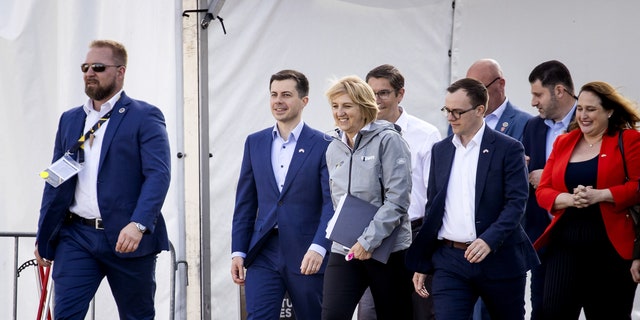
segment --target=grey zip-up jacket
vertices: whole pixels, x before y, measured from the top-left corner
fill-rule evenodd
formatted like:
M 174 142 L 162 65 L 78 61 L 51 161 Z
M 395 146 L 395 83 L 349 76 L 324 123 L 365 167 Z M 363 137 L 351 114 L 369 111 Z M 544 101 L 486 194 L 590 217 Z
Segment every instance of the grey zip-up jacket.
M 411 174 L 410 151 L 407 143 L 401 136 L 395 125 L 386 121 L 374 121 L 360 131 L 356 137 L 353 150 L 339 138 L 334 138 L 327 149 L 326 158 L 329 174 L 332 201 L 335 209 L 342 196 L 348 192 L 349 176 L 351 175 L 350 194 L 380 207 L 370 223 L 358 240 L 365 250 L 372 252 L 381 244 L 382 240 L 389 236 L 396 227 L 401 229 L 392 252 L 400 251 L 409 247 L 411 243 L 411 229 L 410 222 L 407 212 L 410 202 L 411 182 Z M 343 254 L 349 253 L 342 245 L 334 242 L 332 246 L 332 252 Z M 345 133 L 339 132 L 340 137 Z

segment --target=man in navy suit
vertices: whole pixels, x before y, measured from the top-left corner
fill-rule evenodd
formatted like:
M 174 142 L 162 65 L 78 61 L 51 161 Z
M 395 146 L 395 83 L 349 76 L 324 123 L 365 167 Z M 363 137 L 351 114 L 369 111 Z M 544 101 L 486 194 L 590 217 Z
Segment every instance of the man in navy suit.
M 79 173 L 56 188 L 47 184 L 44 190 L 38 226 L 36 256 L 39 264 L 47 266 L 54 260 L 53 271 L 55 306 L 54 319 L 84 319 L 90 302 L 102 280 L 106 276 L 117 305 L 121 319 L 154 319 L 155 269 L 158 252 L 170 248 L 166 228 L 161 211 L 170 183 L 170 149 L 163 115 L 159 109 L 145 102 L 131 99 L 122 91 L 127 62 L 127 54 L 123 44 L 108 40 L 92 41 L 85 62 L 80 66 L 84 74 L 85 92 L 89 98 L 85 104 L 65 112 L 61 117 L 55 141 L 53 160 L 57 160 L 70 150 L 70 156 L 83 165 Z M 85 133 L 86 138 L 80 149 L 72 148 Z M 102 123 L 96 130 L 95 123 Z
M 575 114 L 575 107 L 577 100 L 574 94 L 574 88 L 571 75 L 567 67 L 559 61 L 553 60 L 541 63 L 532 70 L 529 76 L 532 98 L 531 105 L 539 110 L 539 115 L 530 119 L 526 125 L 523 137 L 523 143 L 528 160 L 529 182 L 529 196 L 524 223 L 525 230 L 531 241 L 535 242 L 544 231 L 551 221 L 549 213 L 538 205 L 535 194 L 544 167 L 553 147 L 553 143 L 558 135 L 565 133 Z M 532 307 L 531 320 L 539 320 L 541 315 L 544 283 L 546 268 L 544 252 L 540 252 L 541 264 L 531 270 L 531 301 Z
M 455 319 L 469 319 L 473 312 L 474 305 L 478 297 L 482 298 L 492 318 L 499 319 L 524 319 L 524 295 L 527 270 L 539 263 L 536 254 L 520 223 L 527 199 L 527 180 L 523 146 L 517 140 L 489 129 L 483 120 L 488 98 L 485 86 L 477 80 L 465 78 L 452 83 L 448 90 L 443 109 L 455 134 L 433 145 L 425 219 L 423 226 L 407 253 L 407 267 L 415 272 L 414 283 L 416 291 L 424 297 L 433 295 L 436 318 L 440 320 Z M 428 292 L 424 286 L 425 274 L 433 274 L 432 293 Z
M 532 116 L 528 113 L 521 110 L 512 104 L 506 95 L 505 91 L 506 81 L 504 77 L 503 72 L 498 62 L 492 59 L 480 59 L 473 63 L 469 68 L 465 77 L 475 79 L 483 83 L 488 90 L 489 100 L 487 104 L 487 109 L 485 113 L 485 122 L 489 127 L 514 138 L 514 139 L 522 141 L 523 131 L 526 123 Z M 448 135 L 452 134 L 451 126 L 449 126 Z
M 327 224 L 333 213 L 325 154 L 329 141 L 322 133 L 307 126 L 302 120 L 302 112 L 308 101 L 309 84 L 307 79 L 302 73 L 292 70 L 283 70 L 271 76 L 270 85 L 270 97 L 271 112 L 277 122 L 274 126 L 252 134 L 246 139 L 244 153 L 237 190 L 232 233 L 232 262 L 231 271 L 233 282 L 245 286 L 246 304 L 248 319 L 279 319 L 281 304 L 286 290 L 289 294 L 296 316 L 301 319 L 320 319 L 321 312 L 323 276 L 331 243 L 325 236 Z
M 469 68 L 466 76 L 477 80 L 483 83 L 487 89 L 489 97 L 484 120 L 489 127 L 508 135 L 521 142 L 525 124 L 532 117 L 530 114 L 520 110 L 512 104 L 506 95 L 505 90 L 506 81 L 502 70 L 498 62 L 493 59 L 480 59 L 473 63 Z M 474 320 L 489 320 L 490 318 L 482 300 L 479 300 L 474 311 Z

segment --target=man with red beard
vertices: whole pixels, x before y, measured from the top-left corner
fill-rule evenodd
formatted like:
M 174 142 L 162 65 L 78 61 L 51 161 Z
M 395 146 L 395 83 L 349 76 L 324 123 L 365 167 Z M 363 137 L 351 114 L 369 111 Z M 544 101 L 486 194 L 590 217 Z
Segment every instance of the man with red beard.
M 161 250 L 168 250 L 169 244 L 165 223 L 161 211 L 170 184 L 170 151 L 163 113 L 158 108 L 145 102 L 129 98 L 122 90 L 127 62 L 127 51 L 121 43 L 108 40 L 96 40 L 91 43 L 84 63 L 80 66 L 84 76 L 85 92 L 89 98 L 84 105 L 68 110 L 62 114 L 55 140 L 53 161 L 67 156 L 79 163 L 80 172 L 58 185 L 45 184 L 39 220 L 35 255 L 40 265 L 53 267 L 55 319 L 84 319 L 91 300 L 104 277 L 108 279 L 121 319 L 154 319 L 155 271 L 157 255 Z

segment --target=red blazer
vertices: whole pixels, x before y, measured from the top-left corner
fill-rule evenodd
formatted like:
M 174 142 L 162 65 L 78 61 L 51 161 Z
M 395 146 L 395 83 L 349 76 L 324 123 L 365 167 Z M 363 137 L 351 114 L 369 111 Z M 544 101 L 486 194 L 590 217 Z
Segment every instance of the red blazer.
M 632 259 L 633 244 L 635 237 L 632 218 L 628 215 L 628 207 L 638 202 L 638 180 L 640 176 L 640 132 L 633 130 L 624 130 L 623 138 L 627 167 L 631 181 L 626 183 L 621 155 L 618 145 L 618 133 L 612 136 L 605 134 L 603 138 L 600 150 L 598 163 L 597 184 L 594 188 L 599 189 L 609 188 L 615 202 L 603 202 L 599 204 L 608 237 L 620 256 L 625 259 Z M 540 206 L 550 212 L 553 216 L 551 223 L 540 237 L 534 244 L 535 249 L 539 249 L 548 244 L 551 231 L 565 210 L 552 210 L 556 197 L 563 192 L 567 192 L 564 179 L 567 166 L 571 155 L 576 145 L 583 136 L 581 130 L 577 129 L 566 134 L 559 136 L 554 143 L 552 152 L 544 168 L 540 183 L 536 191 L 536 197 Z

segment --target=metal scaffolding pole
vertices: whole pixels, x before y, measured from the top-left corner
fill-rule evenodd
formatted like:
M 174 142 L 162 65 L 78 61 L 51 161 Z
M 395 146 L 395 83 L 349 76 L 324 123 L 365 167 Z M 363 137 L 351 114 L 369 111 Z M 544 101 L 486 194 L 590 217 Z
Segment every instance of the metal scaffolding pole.
M 186 308 L 186 319 L 211 319 L 211 268 L 210 245 L 210 223 L 209 134 L 208 67 L 208 42 L 205 30 L 211 20 L 208 10 L 199 10 L 207 7 L 207 0 L 183 0 L 183 63 L 184 119 L 184 150 L 178 155 L 184 162 L 185 242 L 187 269 Z M 220 2 L 213 0 L 212 4 Z

